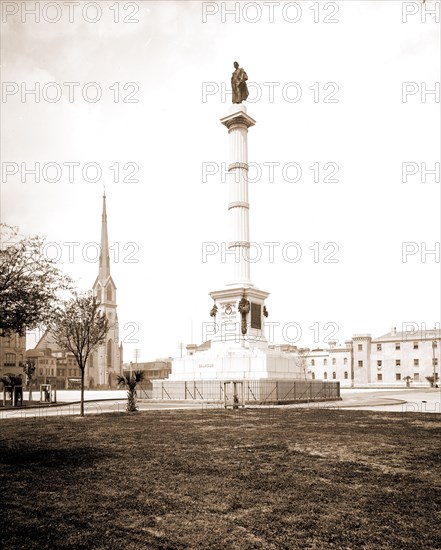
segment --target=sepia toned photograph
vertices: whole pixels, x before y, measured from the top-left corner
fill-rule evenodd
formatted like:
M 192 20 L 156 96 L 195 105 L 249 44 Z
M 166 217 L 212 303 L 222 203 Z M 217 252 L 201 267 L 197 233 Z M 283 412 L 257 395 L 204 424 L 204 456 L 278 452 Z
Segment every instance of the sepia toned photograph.
M 0 477 L 4 490 L 2 547 L 6 549 L 238 549 L 410 549 L 434 550 L 441 547 L 441 385 L 440 0 L 235 1 L 113 0 L 1 0 L 0 69 Z

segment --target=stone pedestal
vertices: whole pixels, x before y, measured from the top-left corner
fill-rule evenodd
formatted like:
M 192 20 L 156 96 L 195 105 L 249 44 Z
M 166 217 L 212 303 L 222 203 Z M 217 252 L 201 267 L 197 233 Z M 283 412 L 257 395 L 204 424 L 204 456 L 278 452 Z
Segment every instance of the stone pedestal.
M 264 379 L 281 380 L 306 379 L 305 369 L 297 364 L 297 358 L 295 354 L 264 348 L 251 347 L 251 348 L 224 347 L 222 348 L 213 348 L 209 350 L 173 360 L 172 374 L 168 377 L 170 381 L 230 380 L 257 380 Z

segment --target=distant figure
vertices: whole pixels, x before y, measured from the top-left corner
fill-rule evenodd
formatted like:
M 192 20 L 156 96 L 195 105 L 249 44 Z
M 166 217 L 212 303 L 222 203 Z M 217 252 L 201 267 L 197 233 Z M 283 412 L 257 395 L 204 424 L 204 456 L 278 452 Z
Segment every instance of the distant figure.
M 232 92 L 232 104 L 239 104 L 246 100 L 249 94 L 246 82 L 249 79 L 244 69 L 239 67 L 237 60 L 234 63 L 235 70 L 232 74 L 231 80 Z

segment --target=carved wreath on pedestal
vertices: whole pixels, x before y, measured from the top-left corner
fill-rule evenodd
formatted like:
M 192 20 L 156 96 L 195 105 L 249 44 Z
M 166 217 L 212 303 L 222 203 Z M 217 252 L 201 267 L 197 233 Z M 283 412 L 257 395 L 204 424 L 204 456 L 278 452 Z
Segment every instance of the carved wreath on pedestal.
M 246 317 L 247 315 L 250 311 L 250 302 L 243 297 L 240 301 L 238 307 L 238 309 L 240 313 L 242 318 L 241 323 L 241 331 L 244 336 L 247 332 L 247 328 Z

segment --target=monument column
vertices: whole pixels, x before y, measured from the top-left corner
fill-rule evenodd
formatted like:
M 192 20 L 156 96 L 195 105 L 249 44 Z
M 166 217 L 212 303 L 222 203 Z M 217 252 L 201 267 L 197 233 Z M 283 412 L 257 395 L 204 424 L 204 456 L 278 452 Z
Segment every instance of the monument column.
M 228 167 L 229 181 L 228 218 L 229 233 L 227 258 L 231 268 L 230 274 L 231 280 L 222 288 L 209 293 L 213 301 L 210 312 L 212 322 L 206 323 L 203 329 L 204 347 L 191 354 L 173 360 L 173 369 L 168 380 L 153 381 L 155 398 L 161 398 L 165 387 L 169 398 L 181 397 L 184 388 L 187 394 L 187 381 L 203 399 L 219 399 L 219 388 L 227 388 L 226 382 L 237 388 L 245 388 L 244 381 L 256 381 L 267 380 L 271 388 L 268 393 L 258 384 L 257 400 L 281 398 L 276 395 L 274 382 L 304 378 L 303 368 L 297 365 L 297 358 L 283 351 L 271 349 L 265 335 L 265 323 L 268 313 L 265 302 L 270 294 L 253 285 L 250 278 L 250 251 L 247 130 L 256 123 L 247 113 L 247 108 L 241 103 L 248 98 L 247 73 L 234 61 L 235 70 L 231 76 L 232 102 L 228 115 L 221 119 L 221 123 L 229 130 L 229 163 Z M 293 385 L 284 386 L 284 399 L 291 399 Z M 216 384 L 204 385 L 205 381 L 216 381 Z
M 209 293 L 214 302 L 210 315 L 214 320 L 211 337 L 211 350 L 223 349 L 222 353 L 233 348 L 266 348 L 268 344 L 265 335 L 264 318 L 269 314 L 264 304 L 269 293 L 256 288 L 250 281 L 250 242 L 249 219 L 248 174 L 248 129 L 256 124 L 255 120 L 248 115 L 244 102 L 248 96 L 246 83 L 247 77 L 246 72 L 235 62 L 235 70 L 231 78 L 233 102 L 228 115 L 219 121 L 229 130 L 229 156 L 228 175 L 229 179 L 228 222 L 229 235 L 227 246 L 227 259 L 230 269 L 229 279 L 224 288 Z
M 250 279 L 249 246 L 250 248 L 249 227 L 248 173 L 248 159 L 247 140 L 248 128 L 255 125 L 255 121 L 247 114 L 246 107 L 242 104 L 233 104 L 230 110 L 230 115 L 221 119 L 221 123 L 227 127 L 229 134 L 229 164 L 228 168 L 229 184 L 229 204 L 228 202 L 230 239 L 227 246 L 229 252 L 228 257 L 232 265 L 231 279 L 226 286 L 242 286 L 246 287 L 253 286 Z

